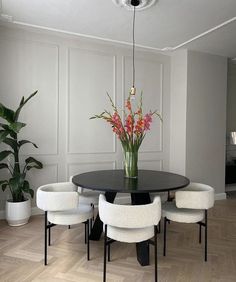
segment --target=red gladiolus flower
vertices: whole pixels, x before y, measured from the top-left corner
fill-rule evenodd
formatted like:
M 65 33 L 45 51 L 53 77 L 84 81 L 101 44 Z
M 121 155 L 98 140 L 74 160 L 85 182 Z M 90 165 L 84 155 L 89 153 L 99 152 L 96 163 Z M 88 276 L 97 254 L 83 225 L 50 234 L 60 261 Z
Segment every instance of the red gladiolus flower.
M 142 96 L 141 96 L 139 105 L 136 110 L 132 110 L 132 105 L 130 101 L 130 95 L 126 101 L 125 107 L 128 111 L 128 115 L 124 110 L 125 120 L 123 124 L 117 108 L 114 104 L 110 96 L 108 94 L 113 110 L 112 115 L 109 111 L 105 111 L 99 115 L 96 115 L 91 119 L 96 118 L 100 118 L 105 120 L 111 124 L 113 132 L 116 134 L 121 141 L 124 150 L 128 150 L 132 151 L 134 150 L 138 150 L 143 140 L 145 133 L 145 131 L 150 130 L 150 126 L 152 122 L 152 116 L 155 114 L 162 120 L 160 115 L 156 112 L 150 112 L 144 115 L 143 116 L 142 109 Z

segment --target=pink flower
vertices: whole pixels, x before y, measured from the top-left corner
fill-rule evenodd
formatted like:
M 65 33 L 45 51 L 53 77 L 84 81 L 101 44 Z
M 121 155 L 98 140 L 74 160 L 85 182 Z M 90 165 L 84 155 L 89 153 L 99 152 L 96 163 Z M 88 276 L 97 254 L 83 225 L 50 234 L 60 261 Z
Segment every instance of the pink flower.
M 150 125 L 152 121 L 152 114 L 150 113 L 151 114 L 146 114 L 144 117 L 144 130 L 150 130 Z

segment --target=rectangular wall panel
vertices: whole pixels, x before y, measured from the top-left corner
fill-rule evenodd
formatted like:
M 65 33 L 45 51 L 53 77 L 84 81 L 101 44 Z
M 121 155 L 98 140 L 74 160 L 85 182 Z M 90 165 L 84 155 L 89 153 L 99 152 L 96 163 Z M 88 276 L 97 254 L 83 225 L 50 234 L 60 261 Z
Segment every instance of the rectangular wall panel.
M 41 161 L 45 167 L 41 170 L 31 170 L 27 176 L 35 192 L 40 185 L 61 181 L 69 181 L 69 176 L 94 170 L 115 169 L 123 169 L 123 154 L 120 142 L 113 133 L 110 124 L 101 119 L 90 120 L 89 118 L 106 110 L 113 112 L 112 108 L 106 93 L 109 93 L 120 112 L 124 109 L 124 98 L 127 97 L 132 83 L 132 66 L 131 49 L 117 45 L 100 43 L 79 39 L 40 33 L 24 30 L 6 28 L 5 32 L 1 33 L 0 44 L 0 102 L 10 107 L 16 108 L 22 96 L 28 97 L 34 90 L 40 91 L 23 109 L 19 120 L 27 123 L 20 137 L 31 140 L 37 144 L 39 148 L 35 148 L 30 144 L 26 144 L 22 151 L 20 161 L 30 155 Z M 158 119 L 155 119 L 141 146 L 138 165 L 139 169 L 168 170 L 169 146 L 169 81 L 169 58 L 163 55 L 137 50 L 135 58 L 137 98 L 143 90 L 143 109 L 145 113 L 151 110 L 159 110 L 165 117 L 162 125 Z M 9 193 L 0 192 L 0 216 L 5 204 L 5 199 L 9 197 Z M 7 172 L 0 169 L 0 178 L 4 179 Z M 35 205 L 35 199 L 31 202 Z M 0 148 L 4 148 L 1 143 Z
M 68 164 L 67 173 L 68 171 L 67 179 L 69 179 L 69 177 L 74 175 L 83 173 L 91 171 L 100 170 L 115 169 L 116 167 L 116 165 L 114 161 L 101 162 L 97 161 L 99 162 L 89 163 L 74 163 Z
M 163 168 L 163 161 L 161 160 L 140 160 L 138 164 L 139 169 L 143 169 L 158 170 L 162 170 Z
M 143 93 L 143 113 L 147 113 L 151 110 L 153 111 L 158 110 L 158 112 L 162 113 L 163 85 L 162 87 L 163 79 L 163 65 L 155 60 L 152 61 L 144 59 L 136 58 L 135 61 L 135 84 L 137 91 L 136 98 L 133 104 L 138 104 L 140 97 L 142 91 Z M 153 121 L 151 125 L 151 130 L 147 132 L 146 136 L 141 146 L 140 151 L 143 152 L 158 152 L 162 151 L 162 124 L 158 117 L 153 116 Z M 127 98 L 130 88 L 132 85 L 132 62 L 131 57 L 123 57 L 123 69 L 124 91 L 124 98 Z
M 78 49 L 69 49 L 69 90 L 68 113 L 68 153 L 108 153 L 115 152 L 115 139 L 109 124 L 102 120 L 90 120 L 90 117 L 96 114 L 99 114 L 105 110 L 111 108 L 106 92 L 115 100 L 115 77 L 116 69 L 115 58 L 113 55 L 92 51 L 86 51 Z
M 0 85 L 1 101 L 6 106 L 16 109 L 20 102 L 22 96 L 27 97 L 37 89 L 39 93 L 29 101 L 22 110 L 18 120 L 28 124 L 21 132 L 20 137 L 31 140 L 37 144 L 39 148 L 36 149 L 30 145 L 23 146 L 22 154 L 57 154 L 58 148 L 57 144 L 58 124 L 58 46 L 51 44 L 47 44 L 38 42 L 14 40 L 0 40 L 0 73 L 1 81 Z

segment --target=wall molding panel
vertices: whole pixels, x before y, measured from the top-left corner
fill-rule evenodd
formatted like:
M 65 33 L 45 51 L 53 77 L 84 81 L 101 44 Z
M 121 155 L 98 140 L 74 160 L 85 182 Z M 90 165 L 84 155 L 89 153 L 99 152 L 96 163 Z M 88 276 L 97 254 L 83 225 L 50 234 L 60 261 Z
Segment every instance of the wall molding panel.
M 131 47 L 123 47 L 119 45 L 82 40 L 77 38 L 41 32 L 41 33 L 19 29 L 15 30 L 2 27 L 1 31 L 0 50 L 0 75 L 1 79 L 0 93 L 5 93 L 0 102 L 14 108 L 22 96 L 32 93 L 37 88 L 40 93 L 32 99 L 22 112 L 21 120 L 26 122 L 27 126 L 22 133 L 22 138 L 34 141 L 39 147 L 38 151 L 27 144 L 21 156 L 34 156 L 44 163 L 44 169 L 31 171 L 28 177 L 32 187 L 36 190 L 39 186 L 47 183 L 67 181 L 70 175 L 95 170 L 123 168 L 123 156 L 122 147 L 109 124 L 102 120 L 89 120 L 91 116 L 101 113 L 105 109 L 113 111 L 106 93 L 107 91 L 120 111 L 123 107 L 125 98 L 131 85 L 132 63 L 131 57 L 132 51 Z M 159 109 L 163 117 L 170 115 L 169 101 L 170 67 L 170 57 L 161 54 L 136 50 L 136 79 L 138 92 L 144 90 L 144 111 Z M 140 168 L 168 170 L 169 146 L 169 121 L 167 117 L 162 125 L 159 121 L 154 122 L 143 143 L 140 151 L 139 162 Z M 0 191 L 0 195 L 3 200 L 0 203 L 0 216 L 3 216 L 6 194 Z M 33 207 L 33 213 L 38 213 L 37 209 Z M 0 177 L 3 177 L 3 173 L 0 169 Z M 35 199 L 31 202 L 35 205 Z
M 26 105 L 21 113 L 20 119 L 28 125 L 21 131 L 25 133 L 23 138 L 31 140 L 37 144 L 39 148 L 37 149 L 29 145 L 22 148 L 22 154 L 39 155 L 58 155 L 58 127 L 59 115 L 58 110 L 59 104 L 59 45 L 32 40 L 0 38 L 0 59 L 2 67 L 0 69 L 1 82 L 0 89 L 1 93 L 7 93 L 0 99 L 5 105 L 16 108 L 19 103 L 22 96 L 26 97 L 38 89 L 38 94 Z M 47 117 L 48 110 L 50 107 L 50 118 Z
M 97 120 L 88 120 L 92 116 L 101 113 L 108 101 L 106 91 L 112 97 L 113 101 L 117 101 L 116 92 L 116 55 L 99 51 L 90 50 L 86 50 L 78 48 L 69 48 L 68 53 L 68 113 L 67 154 L 105 154 L 116 153 L 116 140 L 115 135 L 111 133 L 108 126 L 104 126 L 104 122 Z M 93 139 L 90 142 L 91 131 L 96 131 L 97 139 L 95 143 Z M 92 104 L 97 104 L 97 110 Z M 79 100 L 84 102 L 80 104 Z M 94 110 L 90 110 L 90 108 L 94 108 Z
M 140 57 L 136 56 L 136 87 L 138 91 L 136 99 L 139 99 L 141 91 L 143 94 L 143 103 L 147 105 L 144 109 L 146 114 L 149 110 L 158 110 L 162 117 L 163 115 L 163 63 L 162 63 L 156 59 L 152 59 L 141 56 Z M 150 132 L 147 132 L 147 136 L 146 136 L 140 149 L 141 153 L 163 153 L 163 125 L 161 121 L 156 117 L 154 117 Z M 132 85 L 132 81 L 131 56 L 122 56 L 122 104 L 124 105 L 127 96 L 131 85 Z M 159 135 L 154 135 L 153 132 L 155 132 L 155 127 L 157 128 L 157 132 L 159 132 Z M 145 93 L 148 95 L 152 94 L 153 96 L 146 99 Z M 153 95 L 152 92 L 156 92 L 158 95 Z M 149 144 L 146 145 L 147 140 L 149 140 Z M 159 144 L 155 144 L 157 140 Z M 156 99 L 155 101 L 154 96 Z
M 110 169 L 114 169 L 117 167 L 116 162 L 117 161 L 93 161 L 95 162 L 90 162 L 78 163 L 80 162 L 68 163 L 67 166 L 67 171 L 66 175 L 68 180 L 71 175 L 79 174 L 77 173 L 83 173 L 89 171 L 97 170 Z M 72 167 L 76 167 L 76 171 L 74 174 L 73 170 L 74 171 Z M 70 172 L 71 170 L 71 174 Z

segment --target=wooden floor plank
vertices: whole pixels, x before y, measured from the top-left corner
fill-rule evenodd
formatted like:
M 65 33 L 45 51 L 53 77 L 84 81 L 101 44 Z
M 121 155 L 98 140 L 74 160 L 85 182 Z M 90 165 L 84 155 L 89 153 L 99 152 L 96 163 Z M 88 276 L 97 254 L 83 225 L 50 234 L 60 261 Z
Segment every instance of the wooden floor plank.
M 52 231 L 52 245 L 48 251 L 48 266 L 43 266 L 43 216 L 33 216 L 27 225 L 19 227 L 9 227 L 4 220 L 0 220 L 0 282 L 43 282 L 102 281 L 103 261 L 103 241 L 91 242 L 91 259 L 88 263 L 86 257 L 86 247 L 84 243 L 84 225 L 74 226 L 70 229 L 62 226 L 55 226 Z M 209 251 L 208 262 L 204 263 L 204 245 L 198 244 L 198 226 L 189 224 L 182 224 L 172 223 L 168 225 L 167 242 L 167 257 L 162 257 L 163 237 L 162 232 L 158 237 L 158 261 L 159 281 L 168 282 L 213 282 L 217 281 L 226 282 L 236 282 L 236 198 L 216 202 L 215 206 L 209 213 Z M 154 281 L 154 259 L 153 248 L 150 246 L 150 266 L 142 267 L 137 263 L 135 245 L 116 242 L 112 246 L 112 261 L 107 264 L 107 281 L 122 282 L 143 282 Z

